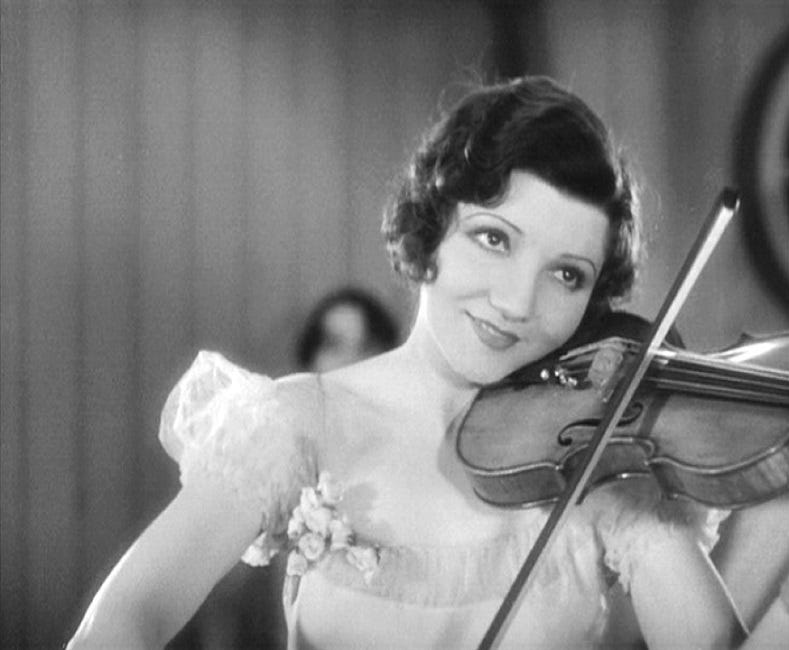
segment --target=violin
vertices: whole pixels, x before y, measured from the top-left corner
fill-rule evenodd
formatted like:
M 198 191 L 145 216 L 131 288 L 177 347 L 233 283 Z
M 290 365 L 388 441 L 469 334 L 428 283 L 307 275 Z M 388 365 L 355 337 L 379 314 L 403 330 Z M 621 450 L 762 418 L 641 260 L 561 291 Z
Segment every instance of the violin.
M 613 481 L 654 479 L 665 496 L 688 498 L 712 507 L 739 508 L 772 499 L 789 490 L 789 331 L 766 337 L 743 336 L 736 344 L 708 355 L 690 352 L 672 343 L 664 343 L 653 357 L 640 384 L 616 426 L 586 486 L 586 491 Z M 598 325 L 574 340 L 572 346 L 519 370 L 499 382 L 482 389 L 463 421 L 457 439 L 457 452 L 468 473 L 476 494 L 484 501 L 500 507 L 529 507 L 555 502 L 564 491 L 607 407 L 607 400 L 622 364 L 636 352 L 651 323 L 628 312 L 610 312 Z

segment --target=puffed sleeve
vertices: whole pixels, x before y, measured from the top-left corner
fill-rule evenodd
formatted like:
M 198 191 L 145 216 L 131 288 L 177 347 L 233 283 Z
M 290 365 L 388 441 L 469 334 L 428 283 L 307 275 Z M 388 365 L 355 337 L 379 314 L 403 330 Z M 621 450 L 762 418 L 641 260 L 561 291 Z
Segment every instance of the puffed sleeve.
M 663 496 L 653 482 L 646 480 L 617 483 L 594 491 L 590 496 L 596 515 L 596 528 L 603 547 L 603 559 L 607 568 L 615 574 L 625 591 L 629 591 L 631 579 L 640 559 L 645 557 L 649 548 L 666 542 L 677 536 L 689 536 L 708 554 L 718 540 L 718 528 L 730 511 L 706 507 L 685 499 L 670 499 Z
M 214 352 L 202 351 L 168 396 L 161 417 L 159 439 L 167 452 L 179 465 L 182 485 L 198 481 L 209 481 L 214 488 L 230 490 L 243 504 L 261 514 L 261 534 L 242 559 L 251 564 L 265 564 L 281 545 L 292 509 L 297 504 L 301 487 L 315 483 L 317 479 L 314 438 L 317 425 L 314 415 L 315 389 L 307 374 L 277 381 L 241 368 Z

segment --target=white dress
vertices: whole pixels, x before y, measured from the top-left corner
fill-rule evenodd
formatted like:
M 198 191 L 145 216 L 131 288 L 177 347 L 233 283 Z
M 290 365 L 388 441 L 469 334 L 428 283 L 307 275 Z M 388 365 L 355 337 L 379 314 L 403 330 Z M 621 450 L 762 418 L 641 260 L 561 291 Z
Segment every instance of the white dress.
M 216 353 L 202 352 L 171 393 L 163 410 L 160 438 L 168 453 L 179 462 L 182 482 L 206 481 L 231 491 L 261 515 L 261 534 L 242 559 L 251 564 L 265 564 L 275 552 L 301 543 L 292 514 L 327 470 L 344 488 L 343 499 L 329 506 L 333 517 L 354 531 L 352 555 L 344 542 L 333 551 L 329 537 L 298 577 L 287 580 L 284 598 L 290 648 L 476 648 L 548 516 L 547 509 L 495 510 L 500 533 L 470 542 L 448 537 L 445 544 L 397 543 L 377 516 L 375 479 L 361 465 L 368 414 L 354 395 L 324 384 L 318 376 L 304 374 L 277 381 L 243 370 Z M 718 526 L 726 513 L 686 502 L 661 500 L 653 486 L 645 481 L 639 486 L 595 490 L 571 515 L 545 557 L 540 558 L 532 584 L 501 643 L 501 647 L 552 648 L 608 647 L 617 634 L 615 614 L 621 608 L 633 569 L 646 548 L 678 535 L 692 535 L 707 552 L 716 541 Z M 356 460 L 343 464 L 343 456 Z

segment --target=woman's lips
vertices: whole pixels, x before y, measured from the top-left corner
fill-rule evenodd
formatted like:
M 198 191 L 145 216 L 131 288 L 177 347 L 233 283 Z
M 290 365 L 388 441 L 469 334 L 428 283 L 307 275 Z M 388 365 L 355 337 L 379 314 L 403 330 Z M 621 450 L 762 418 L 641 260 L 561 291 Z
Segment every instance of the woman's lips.
M 504 350 L 510 348 L 519 341 L 519 337 L 512 333 L 501 329 L 486 320 L 480 319 L 468 314 L 474 330 L 477 336 L 484 345 L 496 350 Z

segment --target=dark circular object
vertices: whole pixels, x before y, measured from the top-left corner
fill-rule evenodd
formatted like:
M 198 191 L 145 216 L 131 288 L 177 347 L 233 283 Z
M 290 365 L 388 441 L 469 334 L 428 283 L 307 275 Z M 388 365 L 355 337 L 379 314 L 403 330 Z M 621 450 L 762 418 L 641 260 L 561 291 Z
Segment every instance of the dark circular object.
M 758 69 L 746 99 L 738 127 L 737 148 L 735 152 L 735 171 L 742 196 L 742 209 L 749 248 L 757 268 L 766 284 L 789 309 L 789 29 L 784 31 L 768 50 Z

